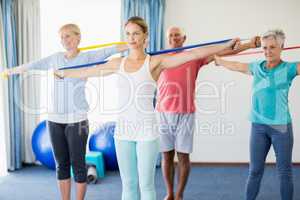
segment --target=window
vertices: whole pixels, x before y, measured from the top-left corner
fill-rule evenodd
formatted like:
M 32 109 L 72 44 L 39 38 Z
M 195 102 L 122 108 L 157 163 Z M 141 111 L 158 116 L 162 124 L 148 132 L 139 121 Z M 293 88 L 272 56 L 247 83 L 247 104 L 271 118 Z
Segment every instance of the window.
M 86 46 L 111 42 L 120 41 L 121 0 L 115 0 L 106 1 L 102 0 L 90 0 L 86 1 L 76 0 L 41 0 L 41 29 L 42 51 L 42 57 L 45 57 L 59 51 L 63 51 L 58 34 L 58 30 L 63 24 L 70 23 L 78 24 L 82 33 L 81 46 Z M 113 109 L 116 104 L 116 94 L 114 89 L 116 86 L 116 77 L 112 76 L 111 77 L 101 78 L 93 78 L 88 80 L 86 92 L 90 107 L 89 118 L 91 126 L 94 121 L 96 125 L 102 122 L 114 120 L 116 116 L 107 111 Z M 46 107 L 48 100 L 47 98 L 48 94 L 47 90 L 43 89 L 49 87 L 46 85 L 49 81 L 42 81 L 41 101 L 42 107 Z M 41 119 L 45 118 L 44 114 Z

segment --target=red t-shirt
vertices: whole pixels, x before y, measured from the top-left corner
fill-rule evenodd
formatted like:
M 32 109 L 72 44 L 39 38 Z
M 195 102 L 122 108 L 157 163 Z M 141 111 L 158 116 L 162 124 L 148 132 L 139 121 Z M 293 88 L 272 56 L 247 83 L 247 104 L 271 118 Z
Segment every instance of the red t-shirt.
M 157 99 L 156 109 L 158 112 L 181 113 L 191 113 L 195 112 L 195 93 L 196 81 L 199 69 L 206 64 L 206 59 L 199 59 L 197 60 L 193 60 L 174 68 L 168 69 L 163 70 L 157 82 L 157 86 L 158 90 Z

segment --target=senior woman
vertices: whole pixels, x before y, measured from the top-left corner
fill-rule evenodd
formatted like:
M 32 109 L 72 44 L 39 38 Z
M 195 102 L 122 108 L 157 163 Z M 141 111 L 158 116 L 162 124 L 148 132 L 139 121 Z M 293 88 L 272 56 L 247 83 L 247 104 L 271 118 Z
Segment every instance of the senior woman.
M 286 62 L 281 59 L 281 53 L 284 45 L 285 35 L 282 30 L 270 30 L 263 35 L 261 39 L 263 51 L 265 56 L 265 60 L 257 61 L 250 63 L 243 63 L 224 60 L 216 56 L 215 59 L 216 64 L 223 66 L 230 70 L 236 71 L 248 74 L 253 76 L 252 97 L 252 108 L 250 118 L 252 123 L 250 143 L 250 166 L 248 178 L 246 186 L 246 200 L 253 200 L 257 197 L 260 187 L 261 180 L 264 172 L 265 160 L 272 144 L 275 152 L 277 168 L 280 182 L 280 192 L 282 200 L 293 200 L 293 194 L 292 160 L 293 136 L 292 122 L 288 106 L 288 93 L 293 80 L 300 72 L 300 64 L 295 62 Z

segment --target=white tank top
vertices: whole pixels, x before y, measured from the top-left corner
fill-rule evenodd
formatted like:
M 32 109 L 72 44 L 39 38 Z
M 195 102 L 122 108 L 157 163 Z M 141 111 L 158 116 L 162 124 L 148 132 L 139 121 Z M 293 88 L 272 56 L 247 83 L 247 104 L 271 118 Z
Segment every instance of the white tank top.
M 148 54 L 143 65 L 138 71 L 129 73 L 125 71 L 124 66 L 125 60 L 127 59 L 126 57 L 122 59 L 118 75 L 118 110 L 119 110 L 115 133 L 115 139 L 137 141 L 147 141 L 157 139 L 158 137 L 157 125 L 154 111 L 153 102 L 154 93 L 156 88 L 156 83 L 153 79 L 150 70 L 150 57 Z

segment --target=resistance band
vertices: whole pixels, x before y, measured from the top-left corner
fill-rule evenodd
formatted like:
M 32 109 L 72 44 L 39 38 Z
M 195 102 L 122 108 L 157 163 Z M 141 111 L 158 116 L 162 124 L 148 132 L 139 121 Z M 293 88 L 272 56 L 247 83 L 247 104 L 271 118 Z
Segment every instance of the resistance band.
M 152 55 L 156 55 L 168 53 L 181 51 L 186 49 L 190 49 L 198 47 L 211 45 L 225 43 L 231 40 L 232 39 L 225 39 L 227 40 L 223 40 L 212 42 L 199 44 L 186 46 L 184 47 L 170 49 L 162 50 L 154 52 L 149 52 L 148 54 Z M 73 69 L 82 68 L 95 65 L 102 64 L 103 64 L 109 61 L 105 60 L 106 61 L 101 61 L 97 62 L 71 66 L 61 68 L 60 70 Z M 93 49 L 97 48 L 110 46 L 120 44 L 126 44 L 126 42 L 114 42 L 110 43 L 91 46 L 80 48 L 80 50 L 86 50 Z M 234 55 L 229 55 L 225 57 L 234 56 L 251 55 L 256 54 L 263 53 L 263 51 L 252 51 L 254 52 L 249 52 L 241 53 Z M 285 50 L 299 49 L 300 47 L 300 46 L 294 46 L 290 47 L 287 47 L 282 50 L 286 51 Z M 9 76 L 5 73 L 4 72 L 0 73 L 1 78 L 6 78 Z
M 114 45 L 127 44 L 127 42 L 113 42 L 111 43 L 102 44 L 98 45 L 95 45 L 84 47 L 79 48 L 80 51 L 90 50 L 93 49 L 106 47 Z
M 198 47 L 211 45 L 225 43 L 233 39 L 225 39 L 227 40 L 223 40 L 212 42 L 204 43 L 200 44 L 192 45 L 176 48 L 169 49 L 157 51 L 155 52 L 150 52 L 147 54 L 151 55 L 155 55 L 164 54 L 168 53 L 181 51 L 186 49 L 190 49 Z M 108 61 L 102 61 L 98 62 L 90 63 L 87 64 L 77 65 L 60 68 L 59 70 L 72 69 L 82 68 L 95 65 L 102 64 L 106 63 Z
M 224 57 L 229 57 L 238 56 L 247 55 L 251 55 L 263 53 L 263 51 L 253 51 L 251 52 L 246 52 L 233 55 L 221 56 Z M 283 48 L 283 51 L 296 49 L 300 49 L 300 46 L 293 46 L 289 47 Z

